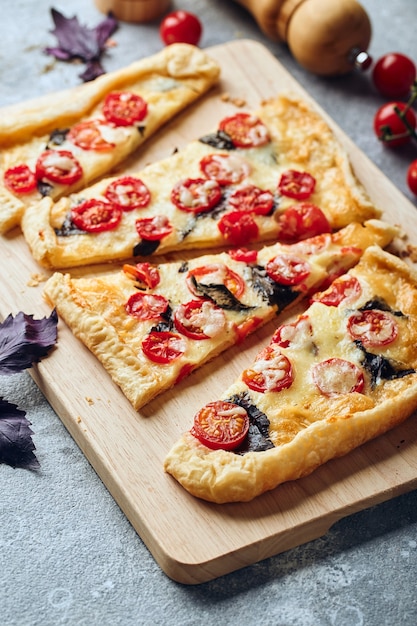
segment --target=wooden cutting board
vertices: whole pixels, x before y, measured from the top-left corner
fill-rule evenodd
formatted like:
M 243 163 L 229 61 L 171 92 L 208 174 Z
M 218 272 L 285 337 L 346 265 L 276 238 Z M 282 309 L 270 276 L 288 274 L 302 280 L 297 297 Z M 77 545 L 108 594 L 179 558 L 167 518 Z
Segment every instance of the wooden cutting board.
M 283 485 L 248 504 L 215 505 L 197 500 L 184 491 L 162 468 L 165 454 L 181 433 L 189 428 L 196 410 L 213 399 L 232 382 L 272 334 L 273 325 L 263 328 L 240 346 L 217 358 L 139 412 L 134 410 L 97 360 L 60 321 L 58 348 L 32 370 L 33 377 L 48 400 L 166 574 L 178 582 L 196 584 L 215 578 L 321 536 L 340 518 L 417 487 L 417 417 L 413 417 L 399 428 L 344 457 L 330 462 L 306 478 Z M 311 102 L 333 127 L 349 153 L 355 170 L 374 201 L 384 212 L 385 220 L 406 225 L 412 243 L 416 243 L 415 208 L 349 140 L 265 48 L 254 42 L 242 40 L 212 48 L 208 52 L 222 64 L 221 84 L 202 100 L 163 129 L 122 171 L 133 171 L 155 159 L 167 156 L 190 140 L 212 130 L 222 116 L 236 110 L 235 105 L 221 97 L 225 94 L 244 100 L 248 108 L 257 108 L 262 99 L 290 90 Z M 2 251 L 0 309 L 2 317 L 22 310 L 38 318 L 51 313 L 42 298 L 42 284 L 30 286 L 33 276 L 46 273 L 33 260 L 19 231 L 14 231 L 0 241 Z

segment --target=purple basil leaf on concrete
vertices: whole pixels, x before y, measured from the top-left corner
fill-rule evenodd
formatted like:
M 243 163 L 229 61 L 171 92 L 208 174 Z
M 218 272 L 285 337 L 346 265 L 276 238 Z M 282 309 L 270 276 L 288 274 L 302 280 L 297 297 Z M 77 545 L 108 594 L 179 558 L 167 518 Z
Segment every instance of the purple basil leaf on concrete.
M 57 330 L 58 316 L 54 309 L 50 316 L 36 321 L 33 316 L 20 312 L 14 317 L 10 314 L 0 325 L 0 374 L 11 374 L 23 371 L 44 357 L 54 345 L 57 339 Z
M 107 17 L 94 28 L 90 28 L 80 24 L 77 17 L 68 18 L 52 7 L 51 12 L 55 27 L 51 32 L 56 38 L 59 45 L 52 47 L 48 47 L 44 51 L 58 59 L 66 61 L 77 59 L 84 61 L 87 65 L 86 71 L 80 76 L 85 82 L 91 80 L 104 73 L 103 69 L 100 62 L 100 58 L 105 49 L 105 45 L 108 38 L 114 33 L 118 26 L 117 20 L 109 13 Z
M 14 468 L 23 468 L 33 470 L 39 469 L 40 465 L 34 453 L 35 447 L 32 440 L 32 436 L 33 432 L 30 427 L 30 423 L 25 416 L 25 412 L 17 408 L 17 406 L 8 402 L 0 397 L 0 463 L 7 464 Z

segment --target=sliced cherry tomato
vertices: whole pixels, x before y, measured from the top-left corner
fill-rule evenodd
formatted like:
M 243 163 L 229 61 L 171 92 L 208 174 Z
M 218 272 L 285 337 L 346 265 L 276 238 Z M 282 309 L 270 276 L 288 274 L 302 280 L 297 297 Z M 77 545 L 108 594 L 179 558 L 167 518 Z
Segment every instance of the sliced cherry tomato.
M 138 219 L 135 223 L 136 229 L 138 234 L 141 239 L 152 241 L 158 241 L 166 237 L 174 231 L 173 227 L 166 216 L 162 215 L 157 215 L 157 216 Z
M 289 207 L 277 217 L 278 227 L 279 225 L 278 240 L 288 243 L 297 242 L 304 239 L 308 239 L 322 234 L 331 232 L 331 227 L 326 217 L 321 209 L 314 204 L 303 202 L 298 205 L 294 205 Z
M 417 195 L 417 160 L 414 160 L 410 165 L 407 171 L 407 183 L 411 192 Z
M 37 182 L 35 174 L 26 164 L 20 164 L 6 170 L 4 174 L 4 184 L 8 190 L 15 194 L 23 194 L 33 192 L 36 188 Z
M 177 334 L 167 331 L 151 331 L 143 341 L 142 344 L 142 349 L 145 356 L 155 363 L 162 364 L 168 364 L 175 360 L 183 355 L 186 349 L 186 343 L 183 337 Z
M 393 316 L 388 312 L 377 310 L 364 310 L 355 313 L 349 317 L 347 325 L 348 331 L 354 340 L 358 340 L 366 347 L 377 347 L 386 345 L 392 343 L 398 337 L 398 326 Z
M 124 211 L 128 211 L 139 208 L 144 208 L 150 204 L 151 196 L 149 190 L 141 180 L 132 176 L 124 176 L 111 182 L 105 190 L 104 195 L 111 203 L 117 206 Z
M 296 285 L 302 283 L 309 276 L 311 271 L 309 263 L 300 257 L 290 254 L 279 254 L 269 261 L 266 265 L 266 271 L 269 277 L 281 285 Z
M 165 313 L 169 305 L 169 303 L 167 299 L 161 295 L 157 294 L 149 294 L 141 292 L 136 292 L 130 296 L 125 306 L 125 309 L 127 313 L 141 321 L 160 318 L 163 313 Z
M 408 96 L 412 85 L 416 77 L 416 67 L 413 61 L 405 55 L 400 53 L 388 53 L 379 59 L 375 65 L 372 74 L 374 85 L 381 94 L 388 98 L 400 98 Z
M 76 182 L 81 178 L 83 173 L 81 165 L 71 152 L 63 150 L 45 150 L 39 157 L 36 163 L 35 170 L 35 175 L 38 180 L 45 180 L 65 185 L 70 185 Z
M 134 266 L 127 264 L 123 264 L 123 270 L 128 277 L 143 284 L 145 287 L 154 288 L 160 283 L 160 275 L 159 271 L 157 267 L 147 262 L 141 262 Z
M 277 346 L 270 344 L 261 351 L 256 358 L 252 367 L 243 371 L 242 378 L 243 382 L 251 389 L 260 393 L 271 392 L 278 392 L 290 387 L 293 381 L 293 372 L 290 360 L 281 352 Z
M 238 155 L 232 154 L 209 154 L 202 158 L 200 162 L 200 169 L 208 179 L 216 180 L 221 185 L 225 186 L 228 185 L 241 183 L 243 179 L 250 174 L 250 167 L 248 162 Z
M 113 92 L 106 95 L 103 105 L 103 114 L 106 120 L 117 126 L 130 126 L 141 121 L 146 117 L 148 109 L 146 101 L 140 96 L 134 93 L 128 92 Z
M 223 310 L 210 301 L 206 300 L 193 300 L 179 306 L 175 312 L 174 317 L 174 323 L 177 330 L 187 337 L 195 340 L 206 339 L 217 336 L 225 330 L 226 320 Z
M 95 233 L 112 230 L 117 227 L 121 220 L 122 212 L 118 208 L 107 202 L 94 199 L 89 199 L 76 206 L 71 209 L 71 220 L 76 227 L 90 233 Z
M 259 233 L 259 229 L 251 214 L 244 211 L 232 211 L 222 216 L 217 225 L 220 232 L 226 241 L 228 243 L 232 245 L 243 245 L 257 239 Z
M 362 289 L 359 281 L 354 276 L 344 275 L 334 280 L 333 282 L 327 290 L 317 293 L 312 296 L 312 301 L 319 302 L 327 306 L 332 306 L 336 307 L 343 302 L 347 301 L 352 302 L 360 296 Z
M 252 114 L 241 112 L 223 119 L 219 125 L 219 129 L 229 135 L 235 147 L 242 148 L 248 148 L 261 146 L 267 144 L 270 140 L 268 130 L 264 123 L 259 118 Z
M 228 200 L 228 204 L 241 211 L 245 211 L 254 213 L 258 215 L 267 215 L 271 213 L 274 206 L 274 195 L 268 190 L 263 190 L 254 185 L 248 185 L 239 188 L 232 193 Z
M 224 285 L 237 299 L 245 292 L 245 281 L 240 275 L 232 270 L 222 263 L 214 263 L 195 268 L 189 271 L 186 278 L 187 286 L 194 295 L 200 295 L 195 290 L 191 277 L 193 277 L 198 283 L 208 285 Z
M 255 316 L 247 319 L 234 327 L 237 335 L 237 343 L 242 342 L 247 336 L 255 331 L 264 321 L 260 318 Z
M 190 179 L 190 178 L 179 182 L 175 185 L 171 193 L 171 200 L 179 210 L 195 213 L 207 212 L 216 206 L 220 201 L 222 197 L 222 192 L 219 183 L 214 180 L 208 180 L 201 178 Z
M 312 175 L 307 172 L 294 170 L 286 170 L 281 176 L 278 186 L 279 193 L 287 197 L 299 200 L 307 200 L 314 191 L 316 183 L 316 179 Z
M 245 248 L 241 248 L 237 249 L 233 249 L 228 251 L 229 256 L 236 261 L 243 262 L 248 263 L 246 264 L 256 263 L 257 259 L 258 252 L 255 250 L 249 250 Z
M 275 332 L 271 340 L 272 343 L 284 348 L 290 347 L 294 344 L 300 344 L 301 341 L 305 339 L 311 339 L 313 332 L 312 326 L 308 316 L 302 315 L 294 322 L 281 325 Z
M 405 144 L 410 141 L 411 137 L 410 131 L 405 124 L 396 111 L 396 109 L 403 114 L 406 121 L 412 129 L 416 129 L 416 116 L 413 110 L 410 108 L 406 110 L 406 104 L 401 102 L 390 102 L 381 106 L 376 113 L 374 119 L 374 131 L 379 140 L 389 147 L 397 147 Z
M 248 432 L 250 423 L 247 411 L 242 407 L 233 403 L 224 401 L 216 401 L 208 404 L 198 411 L 194 418 L 194 423 L 190 433 L 195 437 L 204 445 L 212 449 L 232 450 L 237 448 L 242 444 L 246 437 Z
M 102 133 L 102 131 L 109 125 L 104 120 L 96 119 L 92 119 L 74 125 L 67 134 L 67 139 L 75 145 L 83 150 L 106 151 L 113 149 L 116 143 L 106 140 Z
M 160 25 L 160 36 L 165 45 L 169 45 L 175 43 L 186 43 L 196 46 L 200 40 L 202 33 L 202 25 L 199 19 L 195 14 L 182 10 L 178 10 L 172 12 L 165 16 Z
M 362 370 L 352 362 L 339 358 L 331 358 L 315 365 L 312 370 L 312 377 L 315 384 L 321 393 L 326 396 L 331 396 L 356 392 L 361 393 L 364 387 L 364 378 Z

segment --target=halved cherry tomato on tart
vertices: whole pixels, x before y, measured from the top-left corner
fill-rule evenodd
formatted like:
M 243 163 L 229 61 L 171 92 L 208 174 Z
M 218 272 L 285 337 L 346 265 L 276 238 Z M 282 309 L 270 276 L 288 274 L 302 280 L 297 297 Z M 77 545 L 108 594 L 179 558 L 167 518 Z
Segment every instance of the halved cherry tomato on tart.
M 228 243 L 232 245 L 243 245 L 248 243 L 257 239 L 259 234 L 259 229 L 251 214 L 244 211 L 235 210 L 225 214 L 220 219 L 217 225 L 220 232 L 226 241 Z
M 236 148 L 245 148 L 258 147 L 267 144 L 270 140 L 268 129 L 262 121 L 253 114 L 241 112 L 223 119 L 219 125 L 219 130 L 228 134 Z
M 294 344 L 299 344 L 304 339 L 310 339 L 313 334 L 313 328 L 307 315 L 302 315 L 294 322 L 283 324 L 277 328 L 270 342 L 276 344 L 279 346 L 285 348 L 292 346 Z
M 140 96 L 131 92 L 112 92 L 107 95 L 103 104 L 103 114 L 106 120 L 118 126 L 129 126 L 141 121 L 146 117 L 148 108 L 146 101 Z
M 149 205 L 151 198 L 150 192 L 146 185 L 139 179 L 132 176 L 123 176 L 111 182 L 105 190 L 104 195 L 109 201 L 124 211 L 128 211 L 139 208 L 144 208 Z
M 166 237 L 174 231 L 173 227 L 166 216 L 162 215 L 155 215 L 157 216 L 137 219 L 135 223 L 137 233 L 141 239 L 152 241 L 158 241 Z
M 244 248 L 234 249 L 228 250 L 228 254 L 233 260 L 243 262 L 249 264 L 256 263 L 257 259 L 258 251 L 256 250 L 251 250 Z
M 236 209 L 243 211 L 251 212 L 258 215 L 267 215 L 271 213 L 274 206 L 274 195 L 268 190 L 264 190 L 254 185 L 250 184 L 245 186 L 240 187 L 231 194 L 227 203 Z
M 22 194 L 29 193 L 35 190 L 37 185 L 37 180 L 34 172 L 25 164 L 20 164 L 6 170 L 4 174 L 4 186 L 10 191 L 15 194 Z
M 174 317 L 174 323 L 177 330 L 187 337 L 195 340 L 206 339 L 217 336 L 224 331 L 226 324 L 226 319 L 223 310 L 208 300 L 194 300 L 180 305 L 175 312 Z
M 146 287 L 153 288 L 159 284 L 160 280 L 160 275 L 159 271 L 157 267 L 147 262 L 142 262 L 135 265 L 125 264 L 123 266 L 123 270 L 127 276 L 132 279 L 141 283 Z
M 258 355 L 252 367 L 245 370 L 242 375 L 243 382 L 251 389 L 260 393 L 271 392 L 278 392 L 290 387 L 294 378 L 292 366 L 290 361 L 275 345 L 271 344 L 263 349 Z
M 222 197 L 222 193 L 220 185 L 217 181 L 200 178 L 190 178 L 178 182 L 171 191 L 171 200 L 175 205 L 180 210 L 192 213 L 199 213 L 208 211 L 215 207 L 220 201 Z
M 311 271 L 309 263 L 302 258 L 292 254 L 277 254 L 274 258 L 267 262 L 265 269 L 269 277 L 273 279 L 276 282 L 283 285 L 297 285 L 303 282 L 309 276 Z
M 108 151 L 115 147 L 115 143 L 111 141 L 106 140 L 105 135 L 103 132 L 108 125 L 106 121 L 94 118 L 74 125 L 69 131 L 66 138 L 75 145 L 83 150 Z
M 81 230 L 91 233 L 97 233 L 111 230 L 117 227 L 121 221 L 122 213 L 120 209 L 109 203 L 104 201 L 93 199 L 89 199 L 72 208 L 71 211 L 71 219 L 74 225 Z
M 281 176 L 278 185 L 278 190 L 281 195 L 299 200 L 305 200 L 309 198 L 315 190 L 316 180 L 312 175 L 307 172 L 290 169 L 284 172 Z
M 291 206 L 278 215 L 277 220 L 279 228 L 278 236 L 278 240 L 287 243 L 293 243 L 304 239 L 308 239 L 318 235 L 331 232 L 331 228 L 327 218 L 321 209 L 313 204 L 304 202 L 300 204 Z
M 233 403 L 225 401 L 216 401 L 208 404 L 198 411 L 194 418 L 193 426 L 190 433 L 199 440 L 204 445 L 212 449 L 232 450 L 238 448 L 244 441 L 247 435 L 250 423 L 247 411 L 242 407 Z
M 197 283 L 208 285 L 224 285 L 237 299 L 245 292 L 245 281 L 240 275 L 232 270 L 222 263 L 214 263 L 191 269 L 188 273 L 186 279 L 187 286 L 193 294 L 198 296 L 199 294 L 195 292 L 194 286 L 191 277 L 194 277 Z
M 130 315 L 141 321 L 143 321 L 160 318 L 162 314 L 167 311 L 169 304 L 168 300 L 163 296 L 159 294 L 151 294 L 140 292 L 136 292 L 130 296 L 125 305 L 126 312 Z
M 35 166 L 35 173 L 37 180 L 45 180 L 65 185 L 70 185 L 78 181 L 83 175 L 82 167 L 78 161 L 70 151 L 62 150 L 45 150 L 39 157 Z
M 352 301 L 356 299 L 361 293 L 362 289 L 360 283 L 357 278 L 353 276 L 346 275 L 338 278 L 333 282 L 327 290 L 317 293 L 312 296 L 312 301 L 316 301 L 328 306 L 332 306 L 337 307 L 342 302 L 347 300 Z
M 379 347 L 387 345 L 395 341 L 398 335 L 398 326 L 393 316 L 388 312 L 371 309 L 356 312 L 348 318 L 347 327 L 349 333 L 354 340 L 358 340 L 366 347 Z
M 364 378 L 362 370 L 352 362 L 339 358 L 330 358 L 313 366 L 312 371 L 312 377 L 316 386 L 323 395 L 327 396 L 331 396 L 356 392 L 361 393 L 364 387 Z
M 224 186 L 228 185 L 241 183 L 250 173 L 251 169 L 249 163 L 241 157 L 232 153 L 233 154 L 209 154 L 203 157 L 200 161 L 200 168 L 203 174 L 209 179 L 216 180 L 219 184 Z
M 168 364 L 175 360 L 183 355 L 186 349 L 186 343 L 184 338 L 177 334 L 167 331 L 151 331 L 143 341 L 142 344 L 142 348 L 143 352 L 148 359 L 159 364 Z

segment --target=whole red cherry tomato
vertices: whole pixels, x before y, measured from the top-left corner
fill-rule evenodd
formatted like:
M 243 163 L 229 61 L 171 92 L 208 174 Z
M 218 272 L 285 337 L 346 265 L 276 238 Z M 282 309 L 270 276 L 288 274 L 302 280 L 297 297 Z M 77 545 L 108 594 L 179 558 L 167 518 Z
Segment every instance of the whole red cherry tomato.
M 410 165 L 407 172 L 407 183 L 411 191 L 416 195 L 417 195 L 417 160 L 414 160 Z
M 389 98 L 401 98 L 407 96 L 413 83 L 416 78 L 416 67 L 413 61 L 408 57 L 400 53 L 388 53 L 379 59 L 374 67 L 372 75 L 374 85 L 381 94 Z
M 202 35 L 202 25 L 197 16 L 192 13 L 182 10 L 178 10 L 170 13 L 163 19 L 160 25 L 160 36 L 165 45 L 169 45 L 175 43 L 185 43 L 193 45 L 197 45 Z
M 402 145 L 408 142 L 411 137 L 410 131 L 399 116 L 395 109 L 397 108 L 401 113 L 406 109 L 406 105 L 401 102 L 389 102 L 380 107 L 374 117 L 374 130 L 376 135 L 386 145 L 390 147 L 394 147 Z M 415 130 L 416 124 L 416 115 L 410 107 L 405 114 L 405 119 L 411 128 Z

